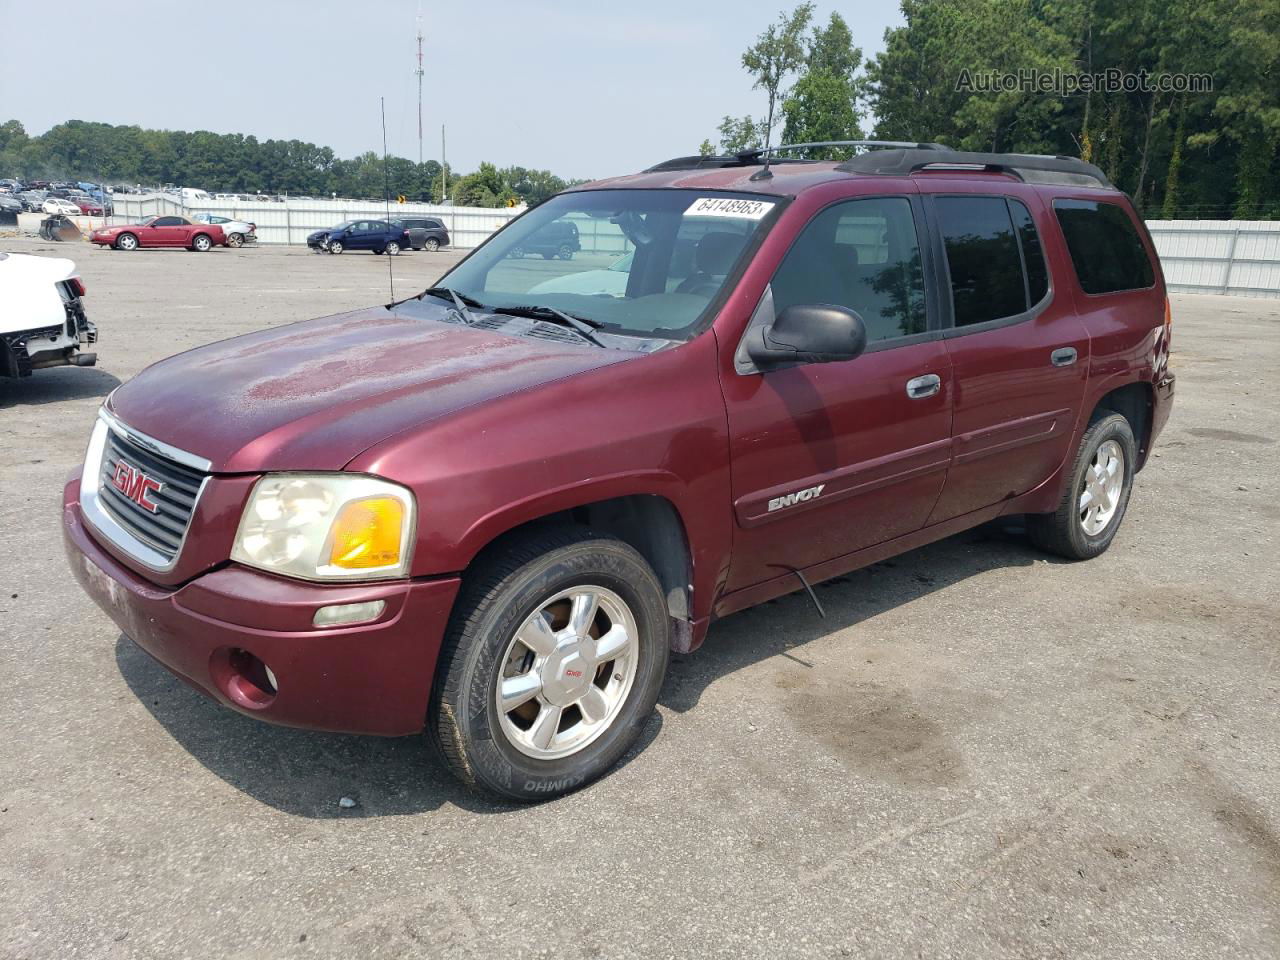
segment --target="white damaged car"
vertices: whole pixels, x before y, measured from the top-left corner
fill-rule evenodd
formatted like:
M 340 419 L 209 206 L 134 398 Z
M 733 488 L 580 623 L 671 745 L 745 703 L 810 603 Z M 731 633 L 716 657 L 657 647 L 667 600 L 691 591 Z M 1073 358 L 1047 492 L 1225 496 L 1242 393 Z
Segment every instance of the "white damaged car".
M 0 355 L 0 376 L 20 377 L 29 375 L 33 370 L 62 365 L 94 366 L 97 353 L 82 352 L 81 347 L 97 341 L 97 328 L 87 319 L 84 308 L 85 285 L 77 273 L 75 263 L 68 259 L 0 252 Z

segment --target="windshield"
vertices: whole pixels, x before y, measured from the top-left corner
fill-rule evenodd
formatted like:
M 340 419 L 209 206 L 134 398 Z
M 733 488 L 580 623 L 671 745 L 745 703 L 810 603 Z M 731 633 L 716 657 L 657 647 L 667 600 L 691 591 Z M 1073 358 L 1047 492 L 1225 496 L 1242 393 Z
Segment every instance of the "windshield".
M 782 204 L 774 198 L 717 191 L 629 190 L 576 191 L 553 197 L 501 231 L 438 282 L 488 307 L 551 307 L 598 324 L 610 332 L 677 339 L 690 337 L 710 305 L 743 257 L 751 241 Z
M 344 221 L 329 229 L 332 232 L 338 232 L 350 228 L 352 225 L 352 221 Z

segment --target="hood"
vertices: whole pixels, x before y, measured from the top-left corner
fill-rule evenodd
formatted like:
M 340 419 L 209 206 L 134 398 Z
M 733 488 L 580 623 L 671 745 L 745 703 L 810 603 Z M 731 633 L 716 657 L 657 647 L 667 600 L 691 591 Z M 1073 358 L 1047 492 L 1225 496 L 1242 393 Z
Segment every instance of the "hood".
M 6 291 L 18 289 L 19 284 L 45 285 L 55 283 L 75 275 L 75 263 L 70 259 L 37 255 L 0 253 L 0 279 L 5 285 Z
M 380 307 L 284 326 L 201 347 L 157 363 L 115 391 L 109 400 L 111 411 L 125 423 L 146 434 L 211 461 L 214 472 L 341 469 L 362 451 L 397 433 L 479 403 L 637 356 L 623 351 L 537 340 L 427 319 Z

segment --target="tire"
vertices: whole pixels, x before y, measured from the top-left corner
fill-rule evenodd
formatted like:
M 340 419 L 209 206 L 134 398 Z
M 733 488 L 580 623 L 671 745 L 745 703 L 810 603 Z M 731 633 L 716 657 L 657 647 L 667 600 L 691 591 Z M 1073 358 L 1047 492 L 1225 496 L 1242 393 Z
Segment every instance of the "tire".
M 130 233 L 123 233 L 117 236 L 114 246 L 118 250 L 129 252 L 138 249 L 139 244 L 136 236 Z
M 240 248 L 244 243 L 244 239 L 243 235 L 237 232 L 233 232 L 227 236 L 227 245 L 233 248 Z
M 1027 533 L 1032 542 L 1043 550 L 1073 560 L 1092 559 L 1107 550 L 1121 525 L 1131 494 L 1137 455 L 1137 447 L 1131 427 L 1123 416 L 1103 410 L 1086 429 L 1072 465 L 1060 504 L 1054 513 L 1027 516 Z
M 383 250 L 387 255 L 394 256 L 398 255 L 401 251 L 400 245 L 394 241 L 390 241 Z
M 212 248 L 213 244 L 211 239 L 208 235 L 202 234 L 197 234 L 192 240 L 192 250 L 196 252 L 207 252 Z
M 563 244 L 558 248 L 557 255 L 561 260 L 568 261 L 572 260 L 574 253 L 573 248 L 568 244 Z
M 340 255 L 343 251 L 343 245 L 340 241 L 332 240 L 328 244 L 328 253 L 335 255 Z
M 556 253 L 552 252 L 543 252 L 542 256 L 544 260 L 550 260 L 556 258 Z
M 438 239 L 434 238 L 427 238 L 422 247 L 428 252 L 432 252 L 433 253 L 438 251 L 440 247 L 440 243 Z
M 446 765 L 461 781 L 488 795 L 518 801 L 546 800 L 582 787 L 606 773 L 633 744 L 653 712 L 669 657 L 669 620 L 661 586 L 649 565 L 631 545 L 585 527 L 539 529 L 509 541 L 478 563 L 463 585 L 440 655 L 428 719 L 428 734 Z M 587 596 L 596 596 L 598 610 L 586 633 L 569 634 L 568 615 Z M 596 660 L 596 643 L 602 636 L 629 643 L 614 659 Z M 510 711 L 498 706 L 502 680 L 517 681 Z M 534 691 L 519 685 L 520 677 L 533 678 Z M 516 637 L 536 637 L 531 647 Z M 600 715 L 591 721 L 587 704 Z

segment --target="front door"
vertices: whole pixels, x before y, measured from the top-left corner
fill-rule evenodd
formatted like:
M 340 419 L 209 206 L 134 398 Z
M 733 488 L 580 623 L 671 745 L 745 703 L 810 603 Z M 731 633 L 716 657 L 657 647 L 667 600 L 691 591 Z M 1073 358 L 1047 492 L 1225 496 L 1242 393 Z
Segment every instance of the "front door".
M 846 200 L 823 209 L 803 229 L 773 277 L 766 298 L 772 297 L 774 315 L 793 304 L 822 303 L 844 305 L 861 315 L 868 329 L 868 351 L 852 361 L 804 365 L 728 377 L 724 384 L 731 448 L 735 543 L 727 590 L 742 588 L 912 532 L 924 526 L 944 484 L 949 457 L 953 391 L 947 350 L 931 320 L 925 281 L 930 259 L 920 241 L 922 212 L 918 199 L 895 196 Z
M 951 324 L 945 335 L 956 385 L 952 466 L 942 495 L 929 523 L 941 522 L 1028 492 L 1051 477 L 1066 458 L 1089 367 L 1089 338 L 1082 322 L 1076 314 L 1070 289 L 1051 287 L 1042 242 L 1047 212 L 1033 190 L 1015 196 L 969 195 L 929 197 L 944 250 L 943 271 L 949 283 Z

